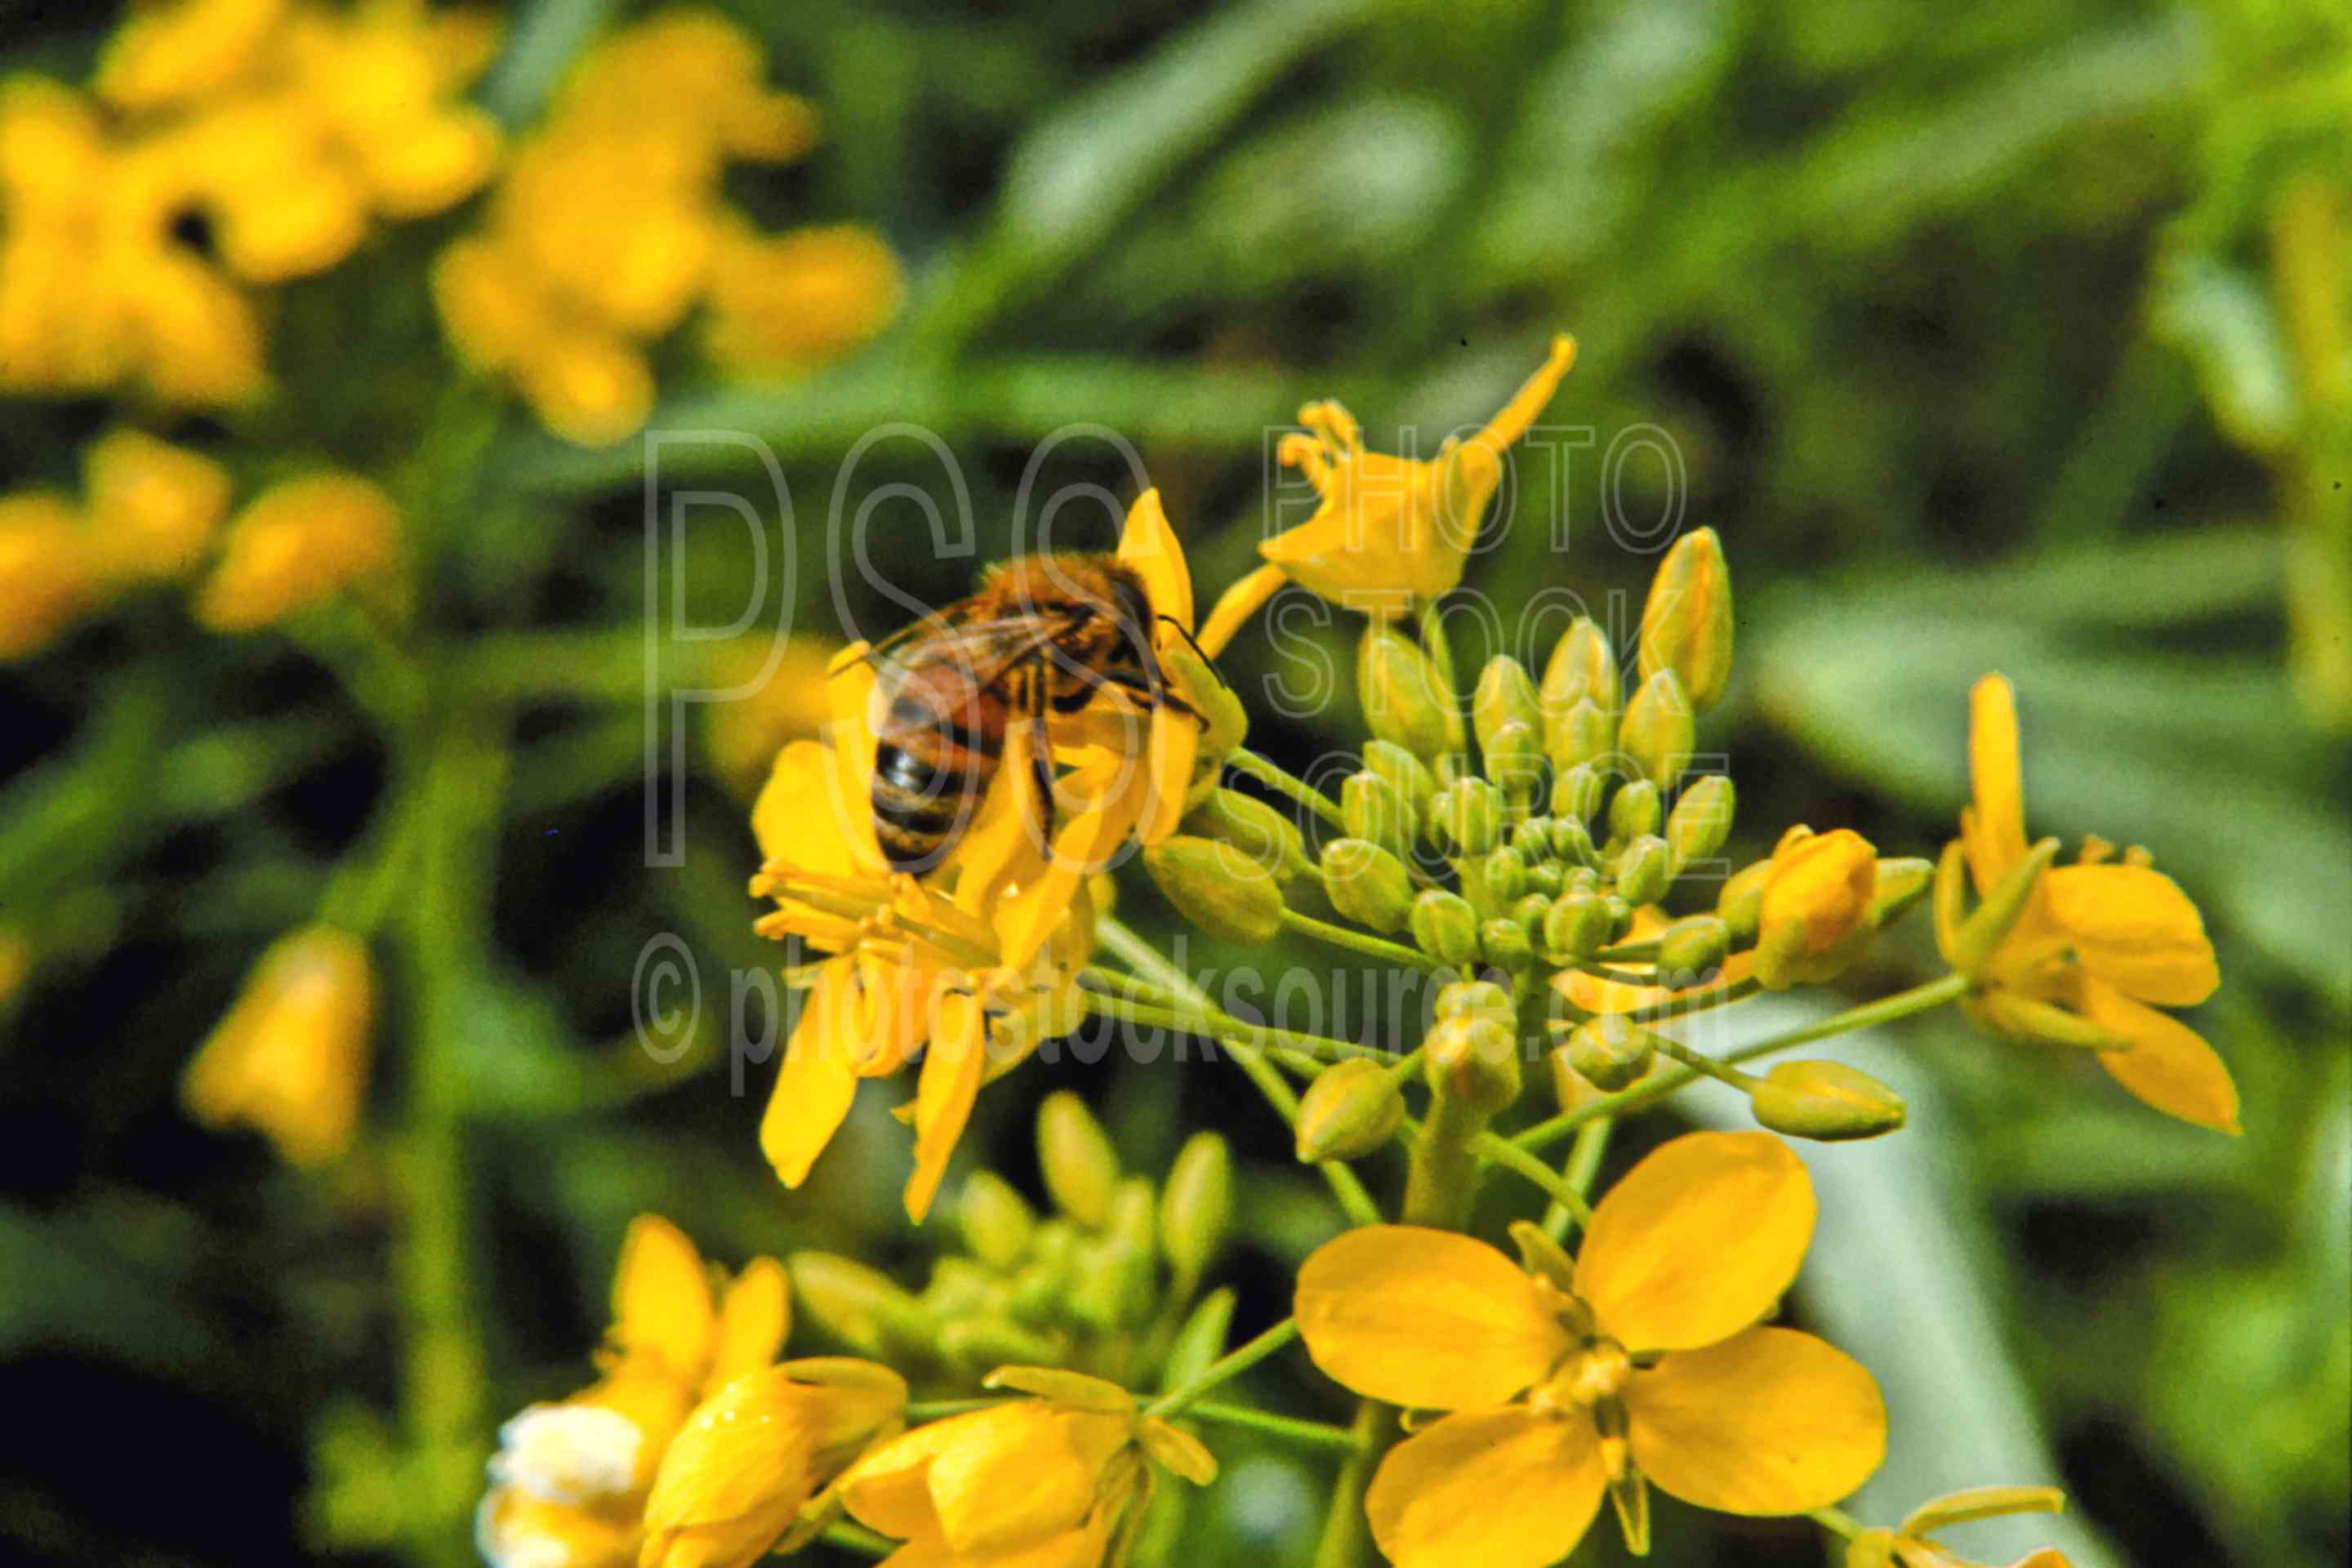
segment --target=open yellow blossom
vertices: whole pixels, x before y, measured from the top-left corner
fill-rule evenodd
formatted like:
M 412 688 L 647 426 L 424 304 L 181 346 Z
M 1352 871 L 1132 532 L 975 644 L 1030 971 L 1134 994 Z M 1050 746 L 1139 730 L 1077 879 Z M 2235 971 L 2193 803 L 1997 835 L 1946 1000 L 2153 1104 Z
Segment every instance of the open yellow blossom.
M 26 658 L 42 651 L 89 612 L 100 598 L 101 574 L 92 537 L 68 501 L 53 494 L 37 492 L 0 498 L 0 661 Z
M 657 1215 L 641 1215 L 630 1226 L 616 1271 L 608 1348 L 597 1357 L 604 1374 L 595 1384 L 562 1402 L 531 1405 L 506 1424 L 488 1469 L 492 1484 L 477 1511 L 477 1536 L 483 1556 L 497 1568 L 522 1568 L 555 1561 L 574 1568 L 632 1568 L 639 1557 L 646 1502 L 665 1454 L 697 1401 L 770 1365 L 786 1337 L 790 1321 L 789 1281 L 782 1266 L 772 1258 L 756 1258 L 730 1282 L 715 1278 L 688 1237 Z
M 182 1098 L 191 1115 L 208 1128 L 247 1125 L 268 1135 L 284 1159 L 297 1165 L 315 1165 L 345 1152 L 353 1138 L 368 1079 L 374 996 L 374 976 L 363 942 L 346 931 L 319 925 L 296 931 L 275 944 L 254 969 L 236 1002 L 190 1063 L 182 1080 Z
M 1575 341 L 1564 334 L 1555 337 L 1547 361 L 1489 423 L 1465 440 L 1448 437 L 1433 460 L 1401 458 L 1365 450 L 1360 425 L 1339 404 L 1328 400 L 1303 407 L 1298 419 L 1311 433 L 1285 436 L 1276 452 L 1283 465 L 1301 468 L 1321 500 L 1309 520 L 1260 543 L 1265 566 L 1237 583 L 1221 600 L 1202 633 L 1202 645 L 1213 655 L 1223 648 L 1243 622 L 1287 579 L 1328 599 L 1375 615 L 1402 615 L 1412 601 L 1438 598 L 1458 584 L 1468 552 L 1503 475 L 1503 449 L 1523 436 L 1551 398 L 1575 359 Z
M 1982 1519 L 2030 1511 L 2058 1512 L 2064 1507 L 2064 1495 L 2055 1488 L 1999 1486 L 1972 1489 L 1942 1496 L 1922 1504 L 1893 1530 L 1878 1527 L 1864 1530 L 1849 1541 L 1845 1556 L 1845 1568 L 1989 1568 L 1984 1564 L 1956 1555 L 1931 1537 L 1950 1526 Z M 2056 1549 L 2044 1547 L 2019 1560 L 2009 1568 L 2068 1568 L 2068 1559 Z
M 352 587 L 382 584 L 397 565 L 400 521 L 392 499 L 371 481 L 349 474 L 325 473 L 281 482 L 253 500 L 228 526 L 224 558 L 204 587 L 197 605 L 198 617 L 215 631 L 249 631 L 332 598 Z
M 2097 1052 L 2099 1061 L 2124 1088 L 2154 1108 L 2192 1123 L 2235 1134 L 2238 1131 L 2238 1092 L 2224 1064 L 2202 1037 L 2157 1008 L 2197 1005 L 2218 988 L 2219 970 L 2198 909 L 2178 884 L 2135 854 L 2111 863 L 2106 845 L 2086 843 L 2079 862 L 2042 873 L 2008 933 L 1973 972 L 1979 989 L 1964 1005 L 1979 1021 L 2002 1033 L 2034 1037 L 2037 1009 L 2056 1009 L 2128 1047 Z M 1963 857 L 1979 895 L 1988 895 L 2030 855 L 2024 825 L 2018 725 L 2013 693 L 2006 678 L 1989 674 L 1972 689 L 1969 751 L 1974 800 L 1962 813 L 1958 845 L 1947 854 L 1946 880 L 1957 878 L 1955 861 Z M 1948 956 L 1958 931 L 1939 918 L 1939 937 Z M 1956 901 L 1938 898 L 1939 912 Z
M 247 79 L 268 37 L 286 21 L 291 0 L 164 0 L 139 6 L 110 37 L 100 56 L 95 85 L 99 93 L 124 110 L 147 111 L 167 109 L 226 91 Z
M 1301 1333 L 1317 1365 L 1355 1392 L 1408 1407 L 1451 1412 L 1400 1444 L 1382 1462 L 1365 1500 L 1375 1539 L 1400 1568 L 1542 1568 L 1575 1549 L 1608 1492 L 1635 1551 L 1646 1550 L 1646 1480 L 1695 1505 L 1749 1515 L 1793 1514 L 1830 1504 L 1862 1484 L 1884 1457 L 1886 1415 L 1875 1384 L 1858 1363 L 1810 1334 L 1759 1324 L 1795 1279 L 1816 1212 L 1809 1176 L 1787 1146 L 1767 1133 L 1705 1133 L 1679 1137 L 1645 1158 L 1602 1199 L 1572 1267 L 1530 1226 L 1517 1230 L 1538 1270 L 1531 1274 L 1491 1247 L 1461 1234 L 1395 1226 L 1364 1226 L 1323 1246 L 1301 1268 L 1295 1305 Z
M 791 1552 L 815 1533 L 834 1509 L 836 1478 L 869 1447 L 902 1429 L 908 1386 L 894 1371 L 872 1363 L 841 1357 L 794 1361 L 738 1377 L 704 1401 L 668 1447 L 646 1504 L 641 1568 L 739 1568 L 772 1550 Z
M 118 429 L 92 443 L 84 455 L 86 501 L 96 548 L 113 575 L 166 577 L 184 574 L 201 555 L 227 510 L 231 484 L 226 469 L 209 458 L 131 429 Z
M 985 1386 L 1014 1388 L 1035 1395 L 929 1423 L 872 1450 L 841 1479 L 842 1498 L 851 1515 L 904 1544 L 886 1561 L 886 1568 L 1095 1568 L 1148 1501 L 1156 1466 L 1199 1485 L 1214 1479 L 1216 1462 L 1194 1437 L 1158 1418 L 1140 1415 L 1129 1394 L 1115 1384 L 1055 1368 L 1003 1367 L 990 1374 Z
M 904 272 L 890 247 L 871 230 L 856 225 L 823 226 L 765 237 L 739 224 L 722 228 L 711 258 L 707 344 L 712 358 L 740 374 L 802 374 L 846 355 L 875 337 L 896 313 L 904 293 Z

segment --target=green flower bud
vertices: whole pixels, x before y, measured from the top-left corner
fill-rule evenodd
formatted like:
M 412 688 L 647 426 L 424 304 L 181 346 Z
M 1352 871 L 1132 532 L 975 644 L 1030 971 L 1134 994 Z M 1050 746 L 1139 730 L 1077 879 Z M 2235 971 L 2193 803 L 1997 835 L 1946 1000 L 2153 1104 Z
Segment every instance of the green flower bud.
M 1906 1104 L 1891 1088 L 1869 1075 L 1837 1061 L 1813 1060 L 1777 1064 L 1751 1090 L 1751 1109 L 1758 1123 L 1784 1135 L 1830 1142 L 1866 1139 L 1899 1129 L 1906 1123 Z
M 1301 1096 L 1297 1121 L 1297 1158 L 1305 1163 L 1354 1160 L 1372 1153 L 1388 1143 L 1401 1127 L 1407 1109 L 1394 1074 L 1379 1063 L 1361 1058 L 1349 1058 L 1325 1069 L 1316 1077 Z
M 1600 893 L 1603 889 L 1602 878 L 1596 868 L 1580 865 L 1570 868 L 1565 892 Z
M 1477 918 L 1472 904 L 1459 895 L 1447 889 L 1431 889 L 1416 897 L 1409 919 L 1412 938 L 1422 952 L 1448 964 L 1463 964 L 1473 961 L 1477 955 Z
M 1597 872 L 1601 864 L 1601 857 L 1582 817 L 1570 815 L 1553 818 L 1552 844 L 1556 857 L 1576 868 Z
M 1905 914 L 1927 894 L 1935 871 L 1931 863 L 1922 858 L 1879 858 L 1869 917 L 1873 929 L 1883 929 Z
M 1566 882 L 1566 870 L 1558 861 L 1548 858 L 1530 865 L 1528 868 L 1528 885 L 1532 894 L 1540 894 L 1549 900 L 1557 899 L 1564 889 Z
M 1619 748 L 1639 767 L 1644 778 L 1660 789 L 1669 788 L 1688 767 L 1696 744 L 1696 715 L 1674 671 L 1662 669 L 1643 681 L 1625 710 L 1619 730 Z
M 1431 769 L 1411 752 L 1391 742 L 1375 739 L 1366 742 L 1361 751 L 1365 769 L 1387 780 L 1411 805 L 1417 821 L 1427 821 L 1438 785 Z
M 1009 1309 L 1012 1292 L 998 1273 L 982 1263 L 968 1258 L 950 1257 L 939 1259 L 919 1299 L 935 1319 L 948 1321 L 966 1316 L 997 1315 Z
M 1411 913 L 1414 898 L 1411 877 L 1403 863 L 1389 851 L 1365 839 L 1343 838 L 1326 844 L 1321 856 L 1326 892 L 1334 908 L 1344 916 L 1381 933 L 1391 932 L 1404 926 Z
M 1532 733 L 1541 733 L 1542 715 L 1535 685 L 1523 665 L 1509 656 L 1499 656 L 1490 660 L 1482 671 L 1475 690 L 1472 707 L 1474 727 L 1482 753 L 1492 753 L 1494 735 L 1511 723 L 1524 724 Z
M 1433 1016 L 1439 1020 L 1456 1018 L 1485 1019 L 1510 1028 L 1516 1026 L 1518 1012 L 1510 993 L 1500 985 L 1486 981 L 1453 982 L 1441 988 L 1434 1001 Z
M 1482 856 L 1493 848 L 1499 840 L 1503 816 L 1502 804 L 1496 787 L 1483 779 L 1465 776 L 1440 791 L 1436 805 L 1438 823 L 1443 829 L 1444 844 L 1462 857 Z
M 1731 673 L 1734 619 L 1729 575 L 1717 536 L 1710 527 L 1685 534 L 1672 546 L 1654 579 L 1639 633 L 1638 665 L 1643 680 L 1669 669 L 1676 676 L 1697 713 L 1712 708 L 1723 696 Z
M 1504 792 L 1507 799 L 1521 809 L 1533 803 L 1541 790 L 1544 756 L 1538 730 L 1533 726 L 1515 721 L 1497 727 L 1483 749 L 1484 775 Z
M 1563 1316 L 1572 1334 L 1590 1334 L 1594 1329 L 1588 1311 L 1575 1297 L 1576 1284 L 1573 1260 L 1562 1247 L 1534 1223 L 1522 1220 L 1512 1222 L 1508 1231 L 1519 1251 L 1524 1272 L 1545 1280 L 1560 1292 L 1564 1304 Z
M 1629 904 L 1636 907 L 1656 902 L 1670 887 L 1673 872 L 1671 849 L 1664 839 L 1652 835 L 1636 837 L 1627 846 L 1616 869 L 1615 881 L 1619 896 Z
M 1548 961 L 1560 966 L 1586 962 L 1610 942 L 1611 917 L 1606 898 L 1595 891 L 1570 891 L 1553 904 L 1547 915 L 1543 928 L 1544 954 Z
M 1507 905 L 1524 894 L 1527 889 L 1527 860 L 1519 850 L 1505 846 L 1498 846 L 1485 858 L 1484 868 L 1486 886 L 1496 907 Z
M 1612 892 L 1605 895 L 1605 902 L 1611 921 L 1609 942 L 1612 943 L 1622 939 L 1631 930 L 1637 908 L 1620 892 Z
M 1037 1222 L 1029 1205 L 1012 1186 L 992 1172 L 981 1170 L 963 1184 L 957 1207 L 958 1222 L 971 1253 L 995 1268 L 1010 1269 L 1026 1254 Z
M 1423 1049 L 1424 1075 L 1433 1093 L 1452 1098 L 1489 1115 L 1500 1112 L 1517 1100 L 1522 1083 L 1515 1028 L 1490 1017 L 1464 1016 L 1441 1019 L 1429 1033 Z
M 1616 657 L 1605 632 L 1589 617 L 1580 617 L 1555 646 L 1546 666 L 1538 700 L 1547 721 L 1556 721 L 1583 700 L 1592 700 L 1605 714 L 1614 715 L 1622 702 L 1622 678 Z
M 1671 982 L 1676 986 L 1696 983 L 1719 969 L 1728 954 L 1730 938 L 1727 925 L 1720 916 L 1701 913 L 1675 921 L 1660 933 L 1656 968 L 1665 975 L 1691 977 Z
M 961 1366 L 974 1367 L 1010 1363 L 1024 1364 L 1055 1359 L 1062 1352 L 1059 1343 L 1054 1339 L 1031 1331 L 1008 1319 L 971 1317 L 945 1322 L 938 1332 L 936 1342 L 939 1352 Z
M 1347 776 L 1341 787 L 1341 810 L 1344 827 L 1349 837 L 1374 842 L 1401 858 L 1407 857 L 1417 832 L 1411 805 L 1391 782 L 1367 770 Z
M 1066 1089 L 1050 1094 L 1039 1108 L 1036 1127 L 1037 1152 L 1047 1192 L 1058 1208 L 1088 1228 L 1100 1228 L 1109 1218 L 1111 1204 L 1121 1173 L 1116 1152 L 1106 1131 L 1080 1097 Z
M 1552 714 L 1547 725 L 1547 750 L 1555 770 L 1563 772 L 1581 765 L 1601 763 L 1615 752 L 1617 741 L 1617 716 L 1587 697 L 1563 712 Z
M 1208 839 L 1179 835 L 1143 850 L 1145 868 L 1185 920 L 1219 940 L 1254 945 L 1267 942 L 1281 929 L 1282 894 L 1270 870 L 1237 847 Z
M 1745 948 L 1753 944 L 1759 933 L 1764 890 L 1770 879 L 1773 864 L 1769 857 L 1751 863 L 1727 879 L 1718 895 L 1717 911 L 1725 921 L 1735 946 Z
M 1620 1014 L 1604 1014 L 1579 1025 L 1571 1033 L 1565 1047 L 1570 1064 L 1575 1071 L 1596 1088 L 1610 1093 L 1628 1087 L 1648 1072 L 1656 1050 L 1656 1037 Z
M 1211 790 L 1201 803 L 1186 814 L 1181 827 L 1184 834 L 1228 844 L 1284 881 L 1292 881 L 1314 870 L 1297 821 L 1286 810 L 1237 791 L 1221 787 Z
M 1453 751 L 1452 731 L 1458 722 L 1452 692 L 1446 689 L 1435 666 L 1419 647 L 1377 617 L 1369 623 L 1360 648 L 1358 674 L 1360 696 L 1370 732 L 1426 761 Z
M 1189 692 L 1203 721 L 1198 754 L 1204 759 L 1221 759 L 1238 748 L 1246 738 L 1249 716 L 1237 693 L 1194 654 L 1190 647 L 1180 644 L 1161 650 L 1160 658 L 1164 672 Z
M 1667 819 L 1666 837 L 1675 852 L 1677 869 L 1712 858 L 1727 840 L 1734 822 L 1736 799 L 1733 783 L 1727 775 L 1711 774 L 1697 778 L 1683 790 Z
M 1597 768 L 1589 763 L 1580 763 L 1558 773 L 1555 778 L 1550 807 L 1556 820 L 1572 820 L 1580 825 L 1589 824 L 1600 807 L 1607 783 Z
M 1662 816 L 1660 793 L 1655 784 L 1644 779 L 1631 782 L 1619 788 L 1610 802 L 1608 816 L 1612 837 L 1622 842 L 1657 833 Z
M 866 1357 L 879 1359 L 934 1342 L 940 1325 L 921 1302 L 890 1278 L 852 1259 L 825 1252 L 795 1252 L 786 1260 L 796 1310 L 842 1344 Z
M 1513 903 L 1508 917 L 1531 935 L 1541 931 L 1553 902 L 1552 898 L 1538 891 L 1530 891 Z
M 1160 1200 L 1160 1237 L 1162 1247 L 1180 1280 L 1197 1280 L 1209 1266 L 1227 1234 L 1233 1209 L 1233 1159 L 1225 1141 L 1214 1132 L 1200 1131 L 1187 1141 L 1170 1171 Z
M 1485 921 L 1480 928 L 1481 956 L 1486 963 L 1515 977 L 1532 967 L 1534 957 L 1532 944 L 1527 927 L 1514 920 L 1500 919 Z

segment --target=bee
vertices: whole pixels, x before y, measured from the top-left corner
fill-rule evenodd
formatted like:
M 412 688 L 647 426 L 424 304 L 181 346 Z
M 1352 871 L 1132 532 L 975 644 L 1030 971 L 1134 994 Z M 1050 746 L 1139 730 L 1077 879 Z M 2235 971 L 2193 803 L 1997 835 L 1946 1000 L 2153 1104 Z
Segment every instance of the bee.
M 894 870 L 920 874 L 939 866 L 951 851 L 989 793 L 1014 724 L 1030 725 L 1033 781 L 1048 837 L 1053 827 L 1053 763 L 1045 729 L 1049 715 L 1077 712 L 1107 689 L 1124 692 L 1141 706 L 1191 709 L 1169 690 L 1152 647 L 1154 616 L 1142 579 L 1130 565 L 1108 553 L 1051 552 L 1022 557 L 988 568 L 976 593 L 887 638 L 867 657 L 878 668 L 870 708 L 877 757 L 869 794 L 878 844 Z

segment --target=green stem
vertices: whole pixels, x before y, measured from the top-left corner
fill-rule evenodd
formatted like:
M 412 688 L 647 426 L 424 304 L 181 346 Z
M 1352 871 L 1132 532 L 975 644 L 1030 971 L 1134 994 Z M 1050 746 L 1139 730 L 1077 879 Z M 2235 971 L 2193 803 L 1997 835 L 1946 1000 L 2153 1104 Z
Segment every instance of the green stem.
M 1751 976 L 1728 984 L 1719 984 L 1671 998 L 1667 1001 L 1629 1012 L 1625 1016 L 1630 1021 L 1645 1024 L 1657 1022 L 1741 1001 L 1760 992 L 1762 984 Z
M 1375 1399 L 1360 1399 L 1349 1432 L 1358 1447 L 1343 1462 L 1336 1477 L 1314 1560 L 1314 1568 L 1354 1568 L 1364 1561 L 1369 1544 L 1363 1499 L 1370 1479 L 1386 1447 L 1397 1434 L 1396 1421 L 1385 1406 Z
M 1286 928 L 1398 967 L 1433 972 L 1453 978 L 1454 969 L 1415 949 L 1364 932 L 1304 915 L 1286 908 L 1282 910 L 1282 922 Z
M 1604 1116 L 1580 1128 L 1563 1169 L 1563 1179 L 1580 1198 L 1590 1193 L 1615 1123 Z M 1571 1217 L 1582 1224 L 1582 1216 L 1575 1214 L 1566 1205 L 1556 1202 L 1549 1207 L 1541 1224 L 1547 1235 L 1556 1241 L 1564 1239 Z
M 1472 1142 L 1471 1149 L 1478 1156 L 1510 1169 L 1545 1192 L 1554 1202 L 1571 1215 L 1579 1225 L 1589 1226 L 1591 1214 L 1582 1196 L 1562 1175 L 1554 1173 L 1543 1161 L 1516 1144 L 1491 1132 L 1482 1132 Z
M 1210 1364 L 1193 1377 L 1160 1395 L 1141 1410 L 1140 1415 L 1164 1418 L 1179 1413 L 1202 1394 L 1244 1372 L 1288 1345 L 1299 1336 L 1296 1317 L 1287 1317 Z
M 817 1539 L 830 1545 L 837 1546 L 877 1560 L 887 1557 L 899 1549 L 904 1543 L 843 1519 L 827 1525 L 820 1532 Z
M 1225 758 L 1229 766 L 1272 789 L 1310 807 L 1330 826 L 1345 829 L 1345 821 L 1339 808 L 1327 795 L 1259 754 L 1239 747 Z
M 1268 1052 L 1284 1052 L 1307 1058 L 1309 1068 L 1349 1057 L 1362 1057 L 1388 1065 L 1398 1059 L 1389 1052 L 1353 1042 L 1248 1023 L 1215 1009 L 1189 1006 L 1173 997 L 1170 1005 L 1103 996 L 1091 1008 L 1100 1015 L 1158 1026 L 1187 1028 L 1229 1044 L 1236 1042 Z
M 996 1405 L 1006 1402 L 1007 1395 L 913 1402 L 905 1406 L 904 1416 L 909 1424 L 943 1418 Z
M 1202 1401 L 1188 1405 L 1183 1415 L 1191 1420 L 1258 1432 L 1285 1439 L 1299 1447 L 1353 1454 L 1361 1450 L 1364 1440 L 1353 1430 L 1329 1424 L 1278 1415 L 1244 1406 Z
M 1809 1518 L 1844 1539 L 1850 1540 L 1862 1533 L 1864 1527 L 1856 1521 L 1841 1510 L 1832 1506 L 1809 1511 Z
M 1491 1118 L 1458 1096 L 1441 1091 L 1433 1097 L 1430 1111 L 1413 1145 L 1402 1215 L 1403 1224 L 1459 1230 L 1466 1226 L 1475 1194 L 1479 1162 L 1475 1150 Z
M 1693 1070 L 1738 1089 L 1744 1094 L 1751 1092 L 1757 1080 L 1721 1061 L 1667 1037 L 1654 1037 L 1660 1052 Z

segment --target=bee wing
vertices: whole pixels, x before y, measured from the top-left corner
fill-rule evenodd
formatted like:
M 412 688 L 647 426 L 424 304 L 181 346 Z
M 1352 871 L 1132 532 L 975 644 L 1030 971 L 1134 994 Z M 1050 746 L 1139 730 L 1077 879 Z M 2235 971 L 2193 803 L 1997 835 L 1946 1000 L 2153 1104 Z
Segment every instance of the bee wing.
M 975 689 L 993 687 L 1013 668 L 1037 656 L 1066 630 L 1060 618 L 1029 615 L 960 624 L 910 637 L 887 650 L 876 650 L 885 683 L 895 673 L 901 677 L 914 669 L 942 665 L 955 666 Z

